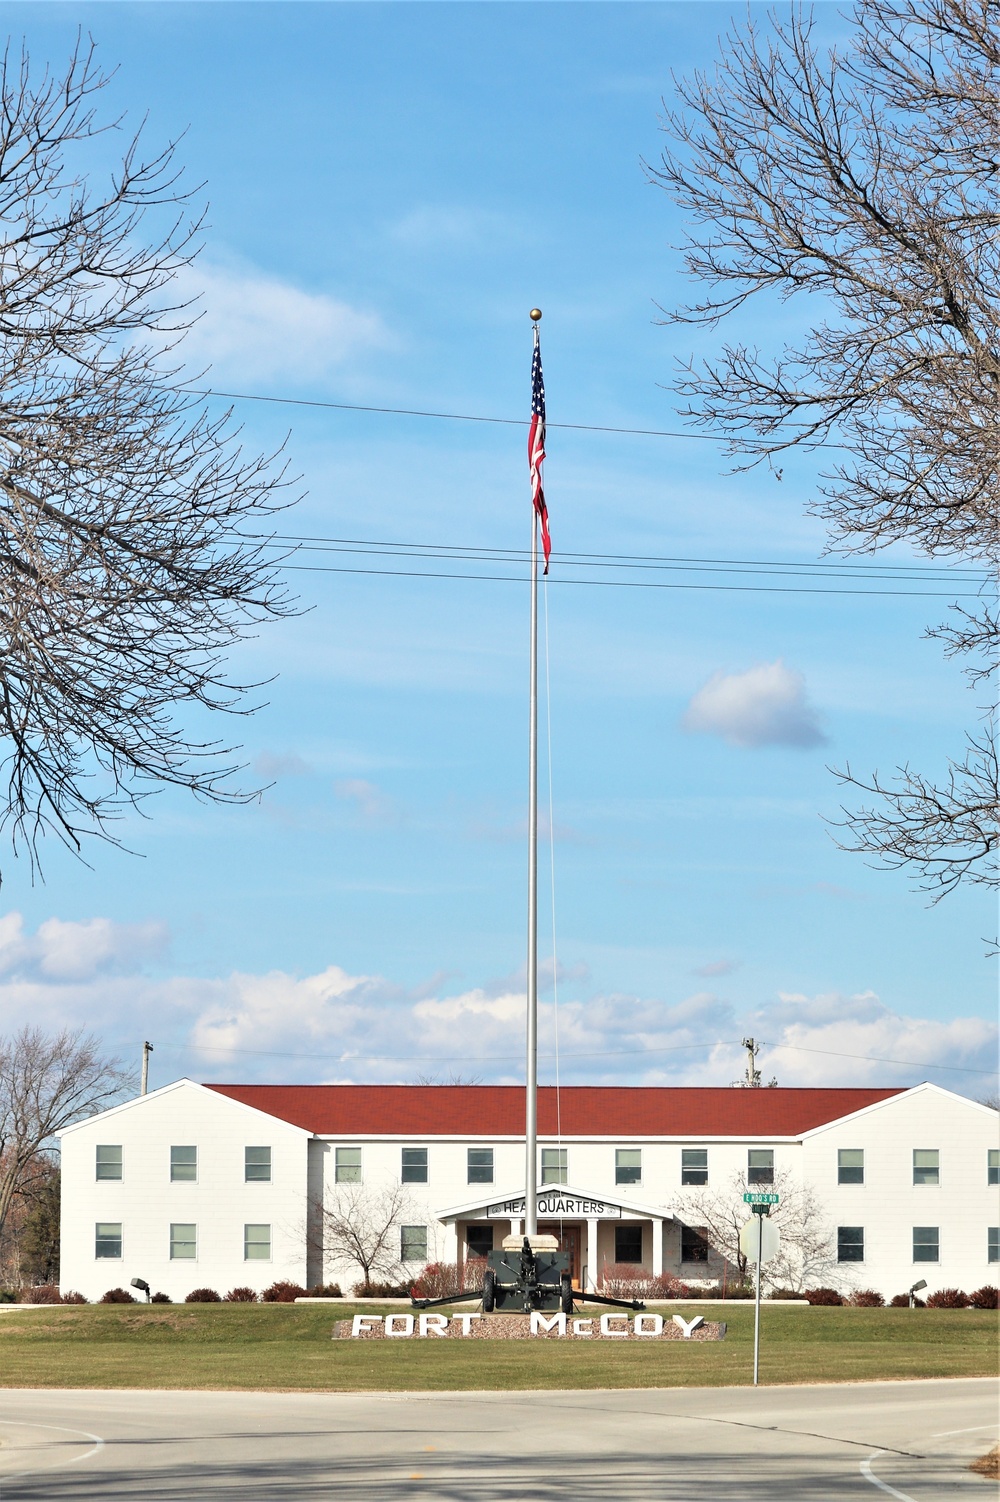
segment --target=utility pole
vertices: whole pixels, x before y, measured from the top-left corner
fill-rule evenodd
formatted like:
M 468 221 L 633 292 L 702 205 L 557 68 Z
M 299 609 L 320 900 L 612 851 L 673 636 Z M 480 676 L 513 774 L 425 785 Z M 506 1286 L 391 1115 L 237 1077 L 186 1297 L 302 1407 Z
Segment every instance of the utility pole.
M 141 1084 L 140 1095 L 146 1095 L 148 1087 L 148 1077 L 149 1055 L 154 1051 L 153 1046 L 150 1042 L 144 1041 L 142 1049 Z
M 748 1056 L 746 1070 L 746 1076 L 743 1082 L 744 1088 L 759 1088 L 761 1081 L 761 1073 L 755 1066 L 755 1058 L 763 1045 L 757 1043 L 753 1037 L 745 1037 L 742 1041 L 742 1045 L 747 1051 Z

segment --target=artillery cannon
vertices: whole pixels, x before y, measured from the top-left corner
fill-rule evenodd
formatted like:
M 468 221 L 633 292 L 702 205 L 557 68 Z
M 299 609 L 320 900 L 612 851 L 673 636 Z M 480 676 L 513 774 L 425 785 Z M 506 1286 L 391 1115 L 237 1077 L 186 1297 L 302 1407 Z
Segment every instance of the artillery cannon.
M 501 1249 L 488 1252 L 482 1289 L 434 1299 L 411 1298 L 412 1306 L 420 1309 L 463 1301 L 481 1301 L 484 1314 L 501 1311 L 530 1313 L 534 1311 L 572 1313 L 574 1309 L 574 1291 L 571 1280 L 569 1256 L 558 1249 L 558 1241 L 554 1236 L 538 1235 L 532 1237 L 507 1237 Z M 581 1296 L 584 1301 L 638 1310 L 646 1308 L 642 1301 L 617 1299 L 609 1296 L 589 1293 Z

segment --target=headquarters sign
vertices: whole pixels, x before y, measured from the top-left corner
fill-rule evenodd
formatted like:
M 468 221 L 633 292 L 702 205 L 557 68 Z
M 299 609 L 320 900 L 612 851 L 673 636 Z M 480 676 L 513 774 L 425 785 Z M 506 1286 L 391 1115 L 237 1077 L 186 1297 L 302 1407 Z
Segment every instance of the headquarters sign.
M 538 1217 L 555 1217 L 589 1219 L 602 1219 L 621 1218 L 622 1207 L 596 1199 L 542 1191 L 536 1199 Z M 499 1218 L 523 1219 L 525 1214 L 525 1198 L 521 1196 L 490 1204 L 486 1207 L 485 1214 L 488 1219 Z

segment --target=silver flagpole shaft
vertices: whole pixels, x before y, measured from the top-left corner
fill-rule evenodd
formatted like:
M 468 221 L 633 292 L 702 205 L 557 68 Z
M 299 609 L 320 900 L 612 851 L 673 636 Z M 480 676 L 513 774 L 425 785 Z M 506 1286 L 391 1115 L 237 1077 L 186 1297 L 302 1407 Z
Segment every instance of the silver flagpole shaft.
M 537 734 L 538 712 L 537 651 L 538 621 L 538 537 L 537 516 L 532 506 L 529 705 L 528 912 L 526 1065 L 526 1098 L 525 1235 L 531 1237 L 537 1235 Z

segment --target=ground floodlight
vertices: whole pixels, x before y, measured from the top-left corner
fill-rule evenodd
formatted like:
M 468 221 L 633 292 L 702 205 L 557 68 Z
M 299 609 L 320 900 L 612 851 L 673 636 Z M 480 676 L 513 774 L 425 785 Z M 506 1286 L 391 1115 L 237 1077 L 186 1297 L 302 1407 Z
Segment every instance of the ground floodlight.
M 131 1286 L 144 1293 L 146 1298 L 146 1302 L 150 1302 L 150 1286 L 147 1282 L 140 1278 L 133 1278 L 131 1281 Z
M 927 1284 L 926 1280 L 921 1279 L 911 1286 L 909 1293 L 909 1307 L 912 1308 L 915 1306 L 915 1297 L 916 1293 L 926 1288 Z

